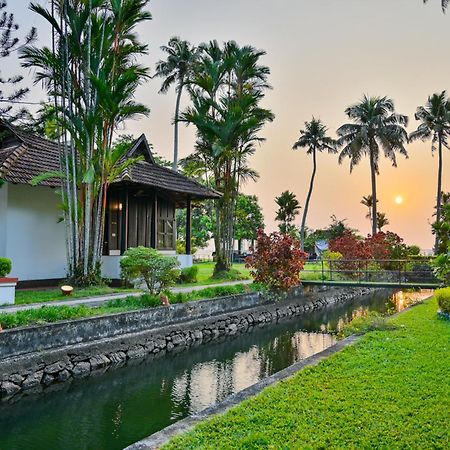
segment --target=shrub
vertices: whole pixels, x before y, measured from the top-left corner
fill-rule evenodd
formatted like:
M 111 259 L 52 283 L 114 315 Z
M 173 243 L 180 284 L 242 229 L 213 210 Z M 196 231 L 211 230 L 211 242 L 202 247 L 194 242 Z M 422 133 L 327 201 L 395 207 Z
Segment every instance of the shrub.
M 323 260 L 328 260 L 335 261 L 339 260 L 343 258 L 343 256 L 340 252 L 334 251 L 334 252 L 330 250 L 326 250 L 323 254 Z
M 167 257 L 160 254 L 154 249 L 139 246 L 141 247 L 131 248 L 126 251 L 120 263 L 122 272 L 122 278 L 128 281 L 137 280 L 144 281 L 151 294 L 158 294 L 167 288 L 175 284 L 179 276 L 179 271 L 177 268 L 179 264 L 178 260 L 174 257 Z
M 271 288 L 286 290 L 300 284 L 300 272 L 303 270 L 307 256 L 307 254 L 301 250 L 300 241 L 287 234 L 276 232 L 266 235 L 263 230 L 259 230 L 257 238 L 256 250 L 251 256 L 246 259 L 246 267 L 252 268 L 251 274 L 256 282 L 264 284 Z
M 0 258 L 0 278 L 6 277 L 11 271 L 12 269 L 12 263 L 10 259 L 6 258 Z
M 179 278 L 179 282 L 182 283 L 195 283 L 199 280 L 197 280 L 199 270 L 199 266 L 190 266 L 192 267 L 187 267 L 181 270 L 181 272 Z
M 441 254 L 437 256 L 433 263 L 434 269 L 434 275 L 446 285 L 450 285 L 450 252 L 445 254 Z
M 446 287 L 448 288 L 444 288 L 436 290 L 435 295 L 436 298 L 438 302 L 438 304 L 442 312 L 449 314 L 450 314 L 450 287 Z
M 226 271 L 222 271 L 214 274 L 211 278 L 218 280 L 227 281 L 236 281 L 245 280 L 249 278 L 249 277 L 240 272 L 238 269 L 231 268 L 230 270 Z

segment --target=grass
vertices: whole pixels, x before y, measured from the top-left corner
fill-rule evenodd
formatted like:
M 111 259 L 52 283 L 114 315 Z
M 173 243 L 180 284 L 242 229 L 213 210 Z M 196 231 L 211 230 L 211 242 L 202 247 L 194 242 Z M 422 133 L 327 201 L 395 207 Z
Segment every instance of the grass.
M 20 311 L 10 314 L 0 314 L 0 328 L 7 329 L 24 326 L 40 325 L 59 321 L 84 318 L 147 308 L 161 306 L 161 301 L 159 296 L 153 296 L 146 293 L 139 297 L 129 297 L 122 299 L 117 299 L 109 301 L 105 306 L 94 308 L 88 307 L 84 305 L 74 306 L 56 306 L 46 305 L 39 308 Z M 172 304 L 230 295 L 235 295 L 261 288 L 257 284 L 249 286 L 245 285 L 221 286 L 207 288 L 197 291 L 189 293 L 167 293 Z
M 437 318 L 437 301 L 433 299 L 389 320 L 395 329 L 368 333 L 356 345 L 349 347 L 318 365 L 304 370 L 288 380 L 266 389 L 259 395 L 242 403 L 225 414 L 204 422 L 189 433 L 173 439 L 165 446 L 164 450 L 187 449 L 332 449 L 379 448 L 383 449 L 426 448 L 444 449 L 450 447 L 450 431 L 449 427 L 450 395 L 449 373 L 450 361 L 450 323 Z
M 71 296 L 63 296 L 59 288 L 38 290 L 17 290 L 15 303 L 16 305 L 38 303 L 57 301 L 68 300 L 79 298 L 98 296 L 119 293 L 128 293 L 138 291 L 135 289 L 113 288 L 106 286 L 99 286 L 101 287 L 79 288 L 75 288 Z
M 196 283 L 192 283 L 180 284 L 176 287 L 187 287 L 199 285 L 205 285 L 218 284 L 230 281 L 239 281 L 243 279 L 250 279 L 250 270 L 245 268 L 245 264 L 241 263 L 237 263 L 233 264 L 232 272 L 229 277 L 223 278 L 214 278 L 213 274 L 215 263 L 213 262 L 197 263 L 196 265 L 199 269 Z

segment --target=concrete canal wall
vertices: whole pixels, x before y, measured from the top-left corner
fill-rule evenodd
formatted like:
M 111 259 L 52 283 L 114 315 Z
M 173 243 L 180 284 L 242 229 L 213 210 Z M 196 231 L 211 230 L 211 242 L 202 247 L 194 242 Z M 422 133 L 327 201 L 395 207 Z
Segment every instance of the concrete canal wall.
M 298 288 L 282 299 L 274 299 L 262 293 L 252 293 L 135 311 L 92 318 L 68 321 L 42 326 L 8 330 L 0 332 L 0 397 L 4 399 L 16 399 L 19 395 L 39 392 L 51 385 L 101 373 L 112 368 L 123 366 L 129 362 L 151 357 L 155 357 L 171 352 L 183 351 L 194 345 L 205 343 L 223 336 L 248 332 L 253 326 L 260 326 L 321 309 L 329 305 L 346 302 L 374 291 L 370 288 L 337 289 L 325 288 L 304 289 Z

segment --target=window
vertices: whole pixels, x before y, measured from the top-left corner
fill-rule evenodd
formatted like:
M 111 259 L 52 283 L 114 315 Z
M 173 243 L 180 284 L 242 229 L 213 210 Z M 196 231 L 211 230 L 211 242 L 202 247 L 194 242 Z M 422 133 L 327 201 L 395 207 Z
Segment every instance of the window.
M 171 250 L 176 248 L 175 239 L 176 241 L 175 228 L 175 210 L 174 205 L 161 199 L 158 203 L 158 233 L 157 248 L 164 250 Z

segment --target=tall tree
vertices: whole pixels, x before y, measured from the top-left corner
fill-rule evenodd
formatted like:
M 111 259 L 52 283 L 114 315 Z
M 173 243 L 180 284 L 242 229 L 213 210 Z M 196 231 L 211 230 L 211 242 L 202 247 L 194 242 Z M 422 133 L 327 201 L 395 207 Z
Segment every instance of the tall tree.
M 62 180 L 61 193 L 65 214 L 68 268 L 69 275 L 77 284 L 92 284 L 99 280 L 108 188 L 120 172 L 138 159 L 124 159 L 125 151 L 124 146 L 113 146 L 113 136 L 118 126 L 128 119 L 149 113 L 149 109 L 134 100 L 137 88 L 149 77 L 147 68 L 136 63 L 137 57 L 147 53 L 147 46 L 140 43 L 135 29 L 138 25 L 151 19 L 151 15 L 145 9 L 149 0 L 52 0 L 50 11 L 37 4 L 31 4 L 31 9 L 49 22 L 52 28 L 52 48 L 28 46 L 21 51 L 25 67 L 32 67 L 36 69 L 35 81 L 44 83 L 50 96 L 54 97 L 54 105 L 57 116 L 56 122 L 61 128 L 58 133 L 61 150 L 61 170 L 59 174 L 44 174 L 43 176 L 59 176 Z
M 372 224 L 372 209 L 373 199 L 372 195 L 369 194 L 369 195 L 363 197 L 360 203 L 367 207 L 368 209 L 368 214 L 367 212 L 366 217 Z
M 336 131 L 339 137 L 338 142 L 342 148 L 339 157 L 340 164 L 346 157 L 350 158 L 350 172 L 360 162 L 363 156 L 368 156 L 370 163 L 372 194 L 372 234 L 377 234 L 377 187 L 376 178 L 379 173 L 380 148 L 386 157 L 391 160 L 393 167 L 397 166 L 396 154 L 400 153 L 406 157 L 408 156 L 405 144 L 408 140 L 408 135 L 405 128 L 408 122 L 407 116 L 395 113 L 394 102 L 386 97 L 372 97 L 364 96 L 360 102 L 347 108 L 345 112 L 352 122 L 343 125 Z
M 308 211 L 313 190 L 315 178 L 317 170 L 317 152 L 321 152 L 326 151 L 330 153 L 337 153 L 336 141 L 327 135 L 327 129 L 320 119 L 313 118 L 310 122 L 305 122 L 305 129 L 300 130 L 300 136 L 293 146 L 293 149 L 306 148 L 308 155 L 312 155 L 313 163 L 313 170 L 311 176 L 309 187 L 302 218 L 300 233 L 302 251 L 304 250 L 305 232 Z
M 167 54 L 166 60 L 161 60 L 157 63 L 155 76 L 164 78 L 160 91 L 160 93 L 167 93 L 171 86 L 175 83 L 176 97 L 176 101 L 174 123 L 174 135 L 173 170 L 177 170 L 178 166 L 179 152 L 179 132 L 178 128 L 179 122 L 180 103 L 183 90 L 185 86 L 188 82 L 194 68 L 195 63 L 198 57 L 198 50 L 194 47 L 186 40 L 182 40 L 178 37 L 173 37 L 169 40 L 168 45 L 161 46 L 161 50 Z
M 379 232 L 381 232 L 383 227 L 389 225 L 389 221 L 385 213 L 379 212 L 377 214 L 377 227 Z
M 12 123 L 29 115 L 24 107 L 15 108 L 16 105 L 20 105 L 29 91 L 29 88 L 22 85 L 23 79 L 23 75 L 16 75 L 3 78 L 0 74 L 0 119 Z M 21 50 L 24 46 L 29 45 L 36 39 L 37 35 L 36 28 L 32 27 L 26 36 L 21 39 L 18 35 L 20 28 L 15 19 L 14 13 L 7 11 L 7 1 L 0 1 L 0 58 L 7 58 Z M 5 67 L 8 63 L 4 61 L 1 66 Z
M 280 222 L 279 226 L 280 232 L 285 233 L 291 233 L 295 230 L 295 226 L 293 223 L 300 212 L 301 207 L 298 200 L 293 192 L 287 191 L 283 191 L 281 195 L 275 198 L 275 201 L 278 206 L 278 209 L 276 213 L 276 220 Z
M 416 120 L 420 121 L 418 128 L 410 134 L 410 141 L 420 140 L 424 141 L 431 140 L 432 144 L 431 148 L 433 153 L 437 150 L 438 154 L 437 190 L 436 205 L 436 222 L 440 222 L 442 205 L 442 187 L 443 165 L 443 147 L 448 148 L 448 138 L 450 135 L 450 101 L 445 91 L 434 94 L 428 98 L 426 105 L 418 107 L 415 116 Z M 437 254 L 439 247 L 439 235 L 436 233 L 434 250 Z
M 240 254 L 242 251 L 242 241 L 245 240 L 251 241 L 252 247 L 254 247 L 254 242 L 257 237 L 258 229 L 264 229 L 264 218 L 261 207 L 259 205 L 257 196 L 251 195 L 239 194 L 236 207 L 236 222 L 235 237 L 238 241 L 238 249 Z
M 192 104 L 182 115 L 181 120 L 196 127 L 197 137 L 195 152 L 189 159 L 190 170 L 202 171 L 209 186 L 221 192 L 224 196 L 215 202 L 215 224 L 214 237 L 216 256 L 215 274 L 229 270 L 231 266 L 235 231 L 235 212 L 238 195 L 243 182 L 256 179 L 259 175 L 248 166 L 248 159 L 256 150 L 256 145 L 264 140 L 258 135 L 265 124 L 273 120 L 273 114 L 260 106 L 267 84 L 268 68 L 258 62 L 265 53 L 248 46 L 240 47 L 234 42 L 227 42 L 222 47 L 215 41 L 201 45 L 199 59 L 189 84 L 189 88 Z

